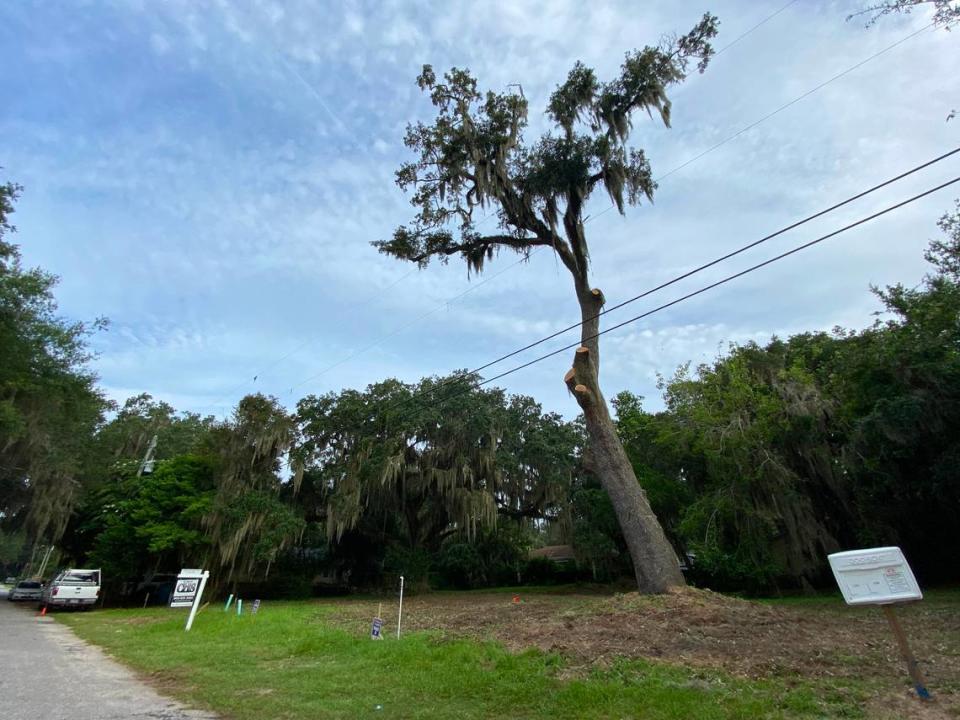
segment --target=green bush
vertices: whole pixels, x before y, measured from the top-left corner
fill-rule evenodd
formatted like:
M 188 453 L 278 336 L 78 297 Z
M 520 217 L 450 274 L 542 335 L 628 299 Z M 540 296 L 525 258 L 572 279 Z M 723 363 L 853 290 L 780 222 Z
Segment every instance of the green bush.
M 476 546 L 468 543 L 459 542 L 447 544 L 440 552 L 437 563 L 438 569 L 438 578 L 443 586 L 461 589 L 470 589 L 486 585 L 486 575 L 483 560 Z

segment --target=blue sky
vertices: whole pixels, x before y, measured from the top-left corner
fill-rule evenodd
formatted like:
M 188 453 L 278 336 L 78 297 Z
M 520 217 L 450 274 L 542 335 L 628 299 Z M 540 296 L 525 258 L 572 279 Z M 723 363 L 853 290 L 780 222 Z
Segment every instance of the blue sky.
M 291 406 L 303 395 L 360 386 L 391 376 L 407 380 L 477 365 L 577 319 L 570 278 L 547 252 L 522 265 L 505 253 L 472 281 L 458 262 L 421 271 L 377 254 L 368 242 L 386 237 L 413 214 L 392 173 L 408 157 L 401 141 L 406 123 L 429 118 L 430 107 L 413 82 L 422 65 L 470 67 L 484 86 L 499 90 L 520 82 L 531 105 L 531 136 L 547 128 L 541 112 L 549 93 L 578 58 L 609 78 L 628 50 L 689 29 L 706 9 L 720 16 L 722 47 L 787 3 L 725 0 L 708 4 L 664 2 L 348 3 L 241 1 L 10 2 L 0 6 L 0 161 L 3 176 L 26 186 L 15 218 L 25 259 L 63 276 L 58 292 L 62 312 L 74 320 L 108 316 L 111 328 L 94 339 L 102 385 L 115 400 L 144 390 L 185 410 L 223 414 L 246 392 L 266 391 Z M 960 124 L 944 120 L 960 102 L 957 34 L 929 28 L 663 180 L 653 204 L 635 208 L 620 218 L 599 195 L 589 207 L 594 282 L 614 303 L 960 144 Z M 657 373 L 670 374 L 681 362 L 711 360 L 726 344 L 816 329 L 865 326 L 878 306 L 868 285 L 918 282 L 924 271 L 922 251 L 956 192 L 946 191 L 765 270 L 607 336 L 601 378 L 608 395 L 629 388 L 658 408 Z M 672 130 L 638 117 L 633 143 L 646 149 L 658 177 L 796 97 L 928 24 L 925 13 L 887 17 L 871 28 L 845 18 L 865 3 L 797 1 L 715 58 L 710 68 L 675 91 Z M 606 318 L 611 325 L 959 174 L 956 159 Z M 560 380 L 570 360 L 563 354 L 502 380 L 510 391 L 531 394 L 551 410 L 576 414 Z M 563 337 L 519 359 L 571 342 Z

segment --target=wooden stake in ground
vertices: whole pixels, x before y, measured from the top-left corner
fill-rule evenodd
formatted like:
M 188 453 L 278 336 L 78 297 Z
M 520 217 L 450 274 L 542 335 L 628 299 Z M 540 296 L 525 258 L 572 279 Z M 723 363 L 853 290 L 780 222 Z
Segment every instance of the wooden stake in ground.
M 906 663 L 909 674 L 912 680 L 918 697 L 925 700 L 931 699 L 931 694 L 927 688 L 927 684 L 917 661 L 909 645 L 907 637 L 895 613 L 893 605 L 886 604 L 881 606 L 898 644 L 901 656 Z

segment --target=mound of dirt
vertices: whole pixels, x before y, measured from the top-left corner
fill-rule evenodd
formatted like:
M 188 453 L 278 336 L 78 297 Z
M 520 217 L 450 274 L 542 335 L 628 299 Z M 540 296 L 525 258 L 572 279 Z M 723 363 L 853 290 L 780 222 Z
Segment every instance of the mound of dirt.
M 902 661 L 882 613 L 876 608 L 848 608 L 838 600 L 790 605 L 748 601 L 700 589 L 681 588 L 664 595 L 650 596 L 628 593 L 610 596 L 523 594 L 516 598 L 504 593 L 442 593 L 412 597 L 404 601 L 404 629 L 427 630 L 447 635 L 497 640 L 515 652 L 533 647 L 573 658 L 572 672 L 605 666 L 617 658 L 648 658 L 695 667 L 720 669 L 735 676 L 750 678 L 879 678 L 889 692 L 906 698 L 909 686 Z M 931 686 L 955 700 L 960 692 L 960 619 L 955 602 L 922 602 L 897 609 Z M 330 619 L 352 631 L 365 633 L 378 604 L 367 601 L 349 601 L 339 605 Z M 385 610 L 385 634 L 393 621 Z

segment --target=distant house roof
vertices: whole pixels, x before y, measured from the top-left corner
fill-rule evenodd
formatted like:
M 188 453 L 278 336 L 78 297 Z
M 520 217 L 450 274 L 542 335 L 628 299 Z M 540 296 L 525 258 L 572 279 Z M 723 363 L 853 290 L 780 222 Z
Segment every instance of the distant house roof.
M 571 545 L 551 545 L 529 551 L 529 558 L 545 558 L 555 562 L 563 563 L 575 560 L 575 554 Z

